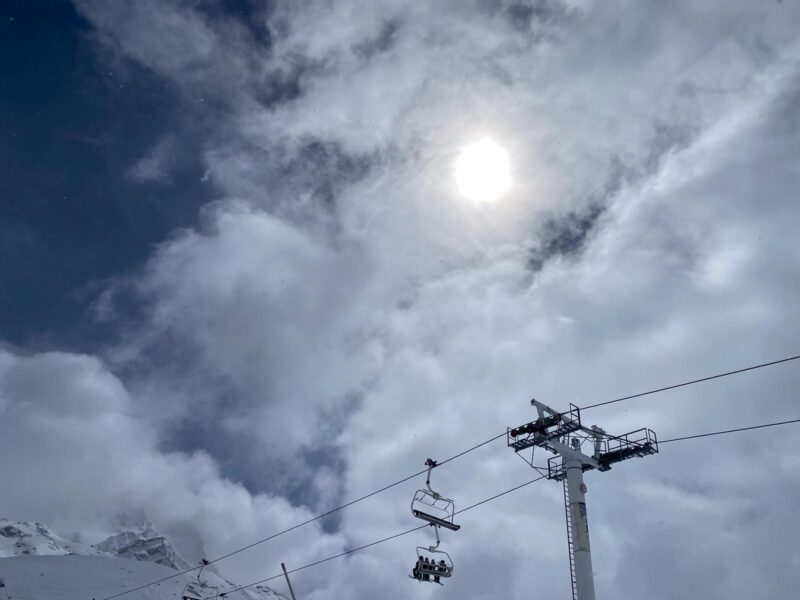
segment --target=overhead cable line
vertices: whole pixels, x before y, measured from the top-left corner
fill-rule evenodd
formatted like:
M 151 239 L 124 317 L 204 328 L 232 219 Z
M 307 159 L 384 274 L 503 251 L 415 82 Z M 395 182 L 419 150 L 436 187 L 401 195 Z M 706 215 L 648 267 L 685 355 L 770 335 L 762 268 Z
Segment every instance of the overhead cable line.
M 425 528 L 430 525 L 422 525 L 417 527 L 353 548 L 338 554 L 315 561 L 288 571 L 289 575 L 327 562 L 406 535 Z M 800 419 L 783 421 L 733 429 L 668 439 L 659 441 L 660 444 L 745 431 L 795 423 L 800 423 Z M 547 477 L 543 475 L 476 503 L 454 513 L 459 514 L 504 496 Z M 239 591 L 283 577 L 282 573 L 232 589 L 224 593 L 226 596 L 235 592 Z
M 310 518 L 295 525 L 209 561 L 208 564 L 213 564 L 252 548 L 331 515 L 350 506 L 374 496 L 426 473 L 425 469 L 398 480 L 379 489 L 354 499 L 344 504 Z M 585 410 L 690 385 L 752 370 L 800 359 L 800 355 L 799 355 L 706 377 L 615 399 L 582 407 L 581 410 Z M 202 566 L 196 566 L 166 577 L 149 582 L 104 598 L 101 600 L 111 600 L 181 576 L 199 570 Z M 507 435 L 505 431 L 439 462 L 439 465 L 443 465 Z
M 794 420 L 789 420 L 758 425 L 706 433 L 661 440 L 657 443 L 661 444 L 673 442 L 713 436 L 758 429 L 778 426 L 795 423 L 800 423 L 800 419 L 792 419 Z
M 424 469 L 385 486 L 311 518 L 240 548 L 206 562 L 206 564 L 213 564 L 240 553 L 271 540 L 331 515 L 341 510 L 397 486 L 423 474 L 427 473 L 427 469 Z M 160 579 L 149 582 L 104 598 L 102 600 L 110 600 L 181 576 L 199 570 L 202 566 L 190 568 Z M 506 431 L 496 436 L 475 445 L 448 458 L 438 462 L 440 466 L 467 454 L 500 438 L 506 436 Z
M 406 535 L 419 530 L 424 529 L 430 526 L 428 523 L 363 545 L 307 564 L 288 571 L 289 574 L 304 570 L 335 559 L 346 556 L 365 549 Z M 540 476 L 509 489 L 475 503 L 455 512 L 454 514 L 460 514 L 511 493 L 545 478 L 545 476 Z M 225 592 L 226 596 L 239 591 L 283 577 L 282 573 L 246 585 L 240 586 Z
M 778 360 L 723 373 L 672 385 L 607 401 L 602 402 L 582 407 L 581 410 L 586 410 L 615 403 L 669 390 L 728 376 L 758 369 L 800 359 L 800 355 L 796 355 Z

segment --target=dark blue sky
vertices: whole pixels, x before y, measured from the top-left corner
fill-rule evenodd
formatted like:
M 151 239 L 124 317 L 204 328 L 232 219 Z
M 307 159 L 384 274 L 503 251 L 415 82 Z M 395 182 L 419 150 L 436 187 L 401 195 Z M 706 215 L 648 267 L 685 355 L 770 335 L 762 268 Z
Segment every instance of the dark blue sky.
M 155 244 L 176 228 L 194 223 L 198 206 L 211 199 L 214 190 L 201 182 L 203 170 L 198 154 L 185 151 L 193 142 L 193 117 L 167 83 L 130 62 L 107 60 L 97 50 L 90 27 L 66 0 L 14 0 L 2 3 L 0 25 L 0 324 L 0 335 L 4 341 L 25 346 L 55 346 L 82 349 L 103 339 L 105 332 L 92 324 L 89 307 L 108 278 L 126 273 L 142 264 Z M 132 165 L 152 147 L 166 131 L 176 136 L 174 167 L 168 182 L 140 183 L 127 175 Z

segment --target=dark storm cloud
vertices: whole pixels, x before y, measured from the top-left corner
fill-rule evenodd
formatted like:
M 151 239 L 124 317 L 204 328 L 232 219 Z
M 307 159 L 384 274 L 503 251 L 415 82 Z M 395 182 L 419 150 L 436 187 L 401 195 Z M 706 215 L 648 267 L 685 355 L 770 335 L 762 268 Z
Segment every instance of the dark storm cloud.
M 208 20 L 217 22 L 222 21 L 232 21 L 250 34 L 252 42 L 256 45 L 268 49 L 271 43 L 272 35 L 268 23 L 270 4 L 254 0 L 204 0 L 193 4 L 193 8 L 205 15 Z
M 298 155 L 287 168 L 286 176 L 293 172 L 300 172 L 302 177 L 299 186 L 312 190 L 314 195 L 322 205 L 333 206 L 336 198 L 343 187 L 361 179 L 366 175 L 371 165 L 370 157 L 360 157 L 349 155 L 334 144 L 327 144 L 314 140 L 310 140 L 300 148 Z
M 649 147 L 643 157 L 639 157 L 635 163 L 627 164 L 617 155 L 613 155 L 608 159 L 607 179 L 596 192 L 589 192 L 588 199 L 575 203 L 580 207 L 573 210 L 568 202 L 566 211 L 549 216 L 537 225 L 536 241 L 529 260 L 529 265 L 534 272 L 539 271 L 548 260 L 554 258 L 573 258 L 583 249 L 593 229 L 602 217 L 607 207 L 615 202 L 615 195 L 621 191 L 647 179 L 657 173 L 663 162 L 673 154 L 688 147 L 696 138 L 699 132 L 680 125 L 671 125 L 655 120 Z
M 398 18 L 385 21 L 380 30 L 374 38 L 357 44 L 354 48 L 354 52 L 368 60 L 372 58 L 377 54 L 389 51 L 393 46 L 396 41 L 399 31 L 402 26 L 402 21 Z
M 254 101 L 267 107 L 297 99 L 302 93 L 302 79 L 312 73 L 317 68 L 312 64 L 293 64 L 289 66 L 276 69 L 265 75 L 256 87 L 254 94 Z
M 603 208 L 597 205 L 589 207 L 585 212 L 580 214 L 574 213 L 560 216 L 544 222 L 539 239 L 539 246 L 532 251 L 528 263 L 533 272 L 540 271 L 547 260 L 557 257 L 571 258 L 582 250 L 587 241 L 592 229 L 603 214 Z
M 522 32 L 530 31 L 535 22 L 547 22 L 561 17 L 565 15 L 564 7 L 559 3 L 546 0 L 535 0 L 532 2 L 514 2 L 505 7 L 505 11 L 508 17 L 514 25 L 517 28 Z

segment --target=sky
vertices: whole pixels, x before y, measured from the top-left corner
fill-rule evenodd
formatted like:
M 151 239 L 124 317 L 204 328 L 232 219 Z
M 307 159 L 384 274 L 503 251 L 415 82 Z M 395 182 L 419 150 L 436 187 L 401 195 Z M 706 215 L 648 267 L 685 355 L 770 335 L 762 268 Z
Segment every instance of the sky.
M 531 397 L 562 410 L 797 354 L 800 325 L 800 41 L 797 3 L 546 0 L 328 1 L 140 0 L 10 1 L 0 12 L 0 515 L 45 522 L 61 534 L 105 535 L 126 515 L 145 515 L 192 560 L 216 557 L 420 470 L 427 457 L 443 459 L 534 417 Z M 800 491 L 799 427 L 785 427 L 664 445 L 659 454 L 586 475 L 597 597 L 626 599 L 794 597 L 800 584 L 796 498 Z M 443 532 L 442 545 L 455 560 L 456 574 L 443 589 L 408 580 L 416 546 L 432 543 L 425 530 L 296 574 L 294 588 L 302 599 L 569 597 L 562 489 L 544 480 L 464 514 L 459 532 Z M 585 412 L 583 420 L 617 434 L 649 426 L 661 439 L 798 417 L 798 363 L 785 364 Z M 241 584 L 274 574 L 281 560 L 295 567 L 415 526 L 409 504 L 421 477 L 216 565 Z M 500 440 L 435 470 L 434 487 L 464 507 L 537 475 Z M 464 147 L 487 138 L 505 149 L 510 162 L 511 188 L 495 202 L 477 203 L 459 193 L 453 167 Z

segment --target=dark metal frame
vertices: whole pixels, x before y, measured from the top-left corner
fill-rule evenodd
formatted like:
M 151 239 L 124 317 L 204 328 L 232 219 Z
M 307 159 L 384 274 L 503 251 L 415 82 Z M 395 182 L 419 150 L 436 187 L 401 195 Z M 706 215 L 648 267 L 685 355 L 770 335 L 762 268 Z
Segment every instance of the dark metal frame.
M 555 439 L 565 436 L 582 428 L 580 412 L 580 407 L 570 403 L 570 410 L 562 413 L 556 413 L 550 416 L 543 417 L 515 428 L 507 428 L 507 445 L 517 453 L 533 446 L 540 445 L 542 441 Z
M 610 469 L 612 464 L 636 457 L 642 457 L 658 453 L 658 445 L 656 433 L 647 427 L 618 436 L 609 436 L 601 442 L 604 450 L 596 454 L 595 458 L 600 464 L 599 471 L 606 471 Z

